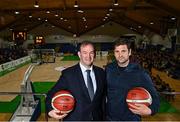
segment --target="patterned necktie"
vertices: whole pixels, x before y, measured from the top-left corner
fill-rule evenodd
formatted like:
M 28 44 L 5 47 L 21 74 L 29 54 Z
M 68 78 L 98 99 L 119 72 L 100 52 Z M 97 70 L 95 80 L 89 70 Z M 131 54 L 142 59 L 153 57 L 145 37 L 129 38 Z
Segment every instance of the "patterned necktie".
M 93 99 L 94 95 L 94 91 L 92 79 L 90 75 L 91 70 L 86 70 L 87 74 L 87 86 L 90 98 L 91 98 L 91 102 Z

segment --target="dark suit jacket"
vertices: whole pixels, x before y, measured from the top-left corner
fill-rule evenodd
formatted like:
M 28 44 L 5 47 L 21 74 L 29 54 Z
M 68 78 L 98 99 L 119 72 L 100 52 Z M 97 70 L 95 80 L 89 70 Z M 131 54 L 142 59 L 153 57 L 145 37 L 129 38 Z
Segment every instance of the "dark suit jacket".
M 71 92 L 74 97 L 76 101 L 74 109 L 63 119 L 66 120 L 74 120 L 78 121 L 87 120 L 103 120 L 104 114 L 103 110 L 105 103 L 104 105 L 105 99 L 105 82 L 106 84 L 105 74 L 104 70 L 96 66 L 93 66 L 93 69 L 95 73 L 97 87 L 95 95 L 93 101 L 91 101 L 89 96 L 87 88 L 85 84 L 81 69 L 79 64 L 77 64 L 73 66 L 66 69 L 62 71 L 62 74 L 60 78 L 53 88 L 48 92 L 46 100 L 47 111 L 48 113 L 51 109 L 52 111 L 51 100 L 53 95 L 58 91 L 63 90 L 67 90 Z

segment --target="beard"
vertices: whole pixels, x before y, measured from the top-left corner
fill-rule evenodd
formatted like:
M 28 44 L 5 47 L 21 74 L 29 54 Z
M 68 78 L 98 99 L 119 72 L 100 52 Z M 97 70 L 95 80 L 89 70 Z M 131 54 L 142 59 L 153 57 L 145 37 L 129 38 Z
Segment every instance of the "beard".
M 121 60 L 117 60 L 118 64 L 120 67 L 124 67 L 128 65 L 129 63 L 129 59 L 124 59 L 124 58 Z

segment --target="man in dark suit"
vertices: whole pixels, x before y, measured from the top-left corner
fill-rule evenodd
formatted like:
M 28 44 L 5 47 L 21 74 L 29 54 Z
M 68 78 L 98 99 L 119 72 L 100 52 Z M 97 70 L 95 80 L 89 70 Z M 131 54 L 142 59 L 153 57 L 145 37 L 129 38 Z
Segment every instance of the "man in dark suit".
M 79 121 L 103 120 L 104 114 L 104 110 L 103 110 L 105 103 L 105 84 L 106 80 L 105 77 L 105 73 L 103 69 L 93 65 L 93 63 L 95 56 L 95 49 L 92 43 L 87 41 L 83 41 L 80 46 L 80 50 L 78 51 L 78 55 L 81 61 L 77 64 L 62 71 L 62 74 L 60 78 L 53 88 L 48 92 L 46 100 L 47 111 L 49 116 L 56 119 L 62 119 L 66 121 L 72 120 Z M 60 90 L 67 90 L 71 92 L 75 99 L 75 106 L 73 110 L 69 113 L 62 113 L 61 111 L 55 110 L 52 108 L 51 104 L 51 100 L 53 95 Z M 89 72 L 89 77 L 88 74 L 88 70 Z M 89 81 L 90 79 L 91 83 Z

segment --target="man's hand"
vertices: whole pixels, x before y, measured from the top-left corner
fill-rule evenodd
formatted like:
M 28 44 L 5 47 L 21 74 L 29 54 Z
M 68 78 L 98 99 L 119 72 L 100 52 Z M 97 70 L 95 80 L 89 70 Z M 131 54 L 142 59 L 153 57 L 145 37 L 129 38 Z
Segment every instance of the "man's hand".
M 68 115 L 67 113 L 62 113 L 61 111 L 55 110 L 51 110 L 48 114 L 49 116 L 53 118 L 58 120 L 62 119 Z
M 134 114 L 137 114 L 142 116 L 146 116 L 151 115 L 152 112 L 150 108 L 143 104 L 134 104 L 136 105 L 128 104 L 132 107 L 128 109 L 130 109 Z

